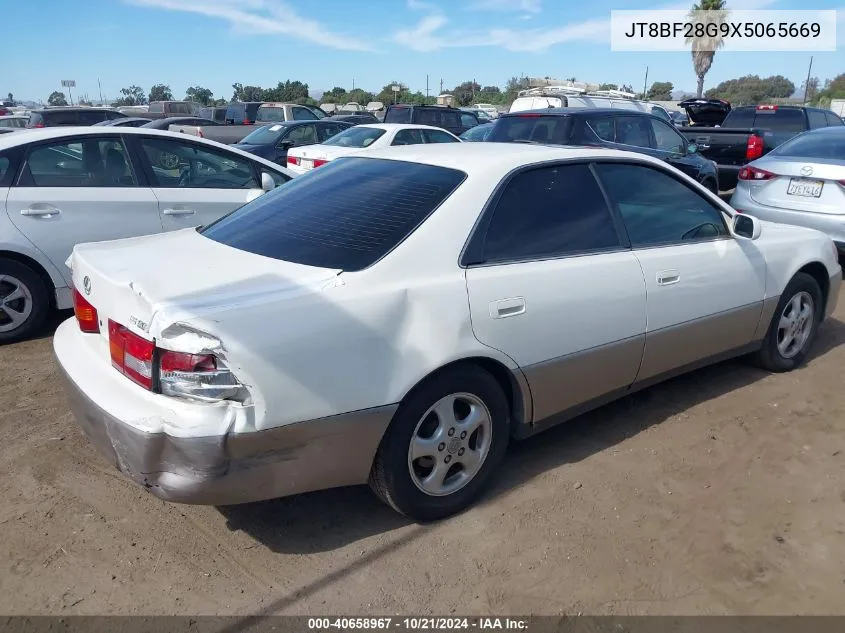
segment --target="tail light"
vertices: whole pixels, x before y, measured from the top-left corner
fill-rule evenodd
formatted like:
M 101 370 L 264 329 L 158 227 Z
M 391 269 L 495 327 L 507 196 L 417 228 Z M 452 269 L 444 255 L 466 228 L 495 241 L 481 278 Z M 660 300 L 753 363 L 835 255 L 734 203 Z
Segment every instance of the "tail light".
M 243 121 L 243 125 L 252 125 L 253 123 L 247 118 L 246 117 Z
M 761 169 L 749 166 L 745 166 L 739 171 L 738 176 L 739 180 L 748 181 L 761 181 L 770 180 L 776 176 L 775 174 Z
M 38 123 L 36 123 L 30 126 L 32 128 L 44 128 L 45 126 L 46 125 L 42 122 Z
M 748 139 L 746 150 L 746 159 L 750 161 L 759 158 L 763 155 L 764 143 L 764 139 L 756 134 L 751 134 Z
M 161 393 L 165 395 L 211 400 L 220 400 L 234 398 L 241 392 L 242 386 L 222 361 L 212 354 L 192 354 L 160 349 L 159 364 L 159 381 Z
M 116 369 L 141 386 L 150 391 L 153 387 L 153 359 L 155 348 L 154 343 L 138 336 L 116 322 L 109 320 L 109 344 L 112 363 Z
M 88 302 L 75 287 L 73 290 L 73 297 L 74 313 L 81 331 L 87 333 L 99 333 L 99 322 L 97 310 Z
M 156 347 L 155 343 L 137 335 L 118 323 L 109 319 L 109 344 L 112 366 L 141 387 L 164 395 L 212 401 L 235 399 L 244 394 L 243 386 L 220 359 L 212 354 L 196 354 L 179 352 Z
M 758 105 L 755 110 L 762 111 L 775 111 L 779 108 L 778 107 L 777 105 Z
M 320 159 L 314 159 L 313 162 L 313 167 L 316 168 L 324 165 L 328 163 L 329 162 L 328 160 Z
M 300 161 L 299 157 L 288 155 L 287 158 L 287 163 L 293 165 L 300 165 Z
M 200 138 L 204 138 L 204 134 L 201 128 L 197 128 L 197 136 Z

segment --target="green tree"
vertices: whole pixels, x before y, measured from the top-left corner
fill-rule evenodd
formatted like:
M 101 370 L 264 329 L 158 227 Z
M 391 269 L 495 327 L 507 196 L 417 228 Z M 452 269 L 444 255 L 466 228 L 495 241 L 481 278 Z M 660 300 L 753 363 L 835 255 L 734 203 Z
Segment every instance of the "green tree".
M 213 94 L 210 89 L 198 86 L 196 86 L 187 88 L 186 93 L 185 100 L 196 102 L 206 106 L 210 104 L 214 101 Z
M 132 85 L 127 88 L 120 89 L 122 96 L 114 103 L 118 106 L 127 106 L 142 105 L 147 103 L 147 99 L 142 88 L 141 88 L 136 85 Z
M 725 81 L 705 93 L 708 98 L 717 98 L 726 100 L 736 104 L 756 104 L 776 99 L 784 99 L 795 93 L 795 84 L 781 75 L 762 78 L 756 75 L 747 75 L 742 77 Z
M 48 105 L 55 106 L 64 106 L 68 105 L 64 92 L 54 91 L 49 96 L 47 101 Z
M 654 82 L 648 90 L 646 96 L 647 99 L 653 101 L 669 101 L 672 99 L 671 94 L 674 89 L 673 82 Z
M 357 88 L 347 93 L 346 92 L 338 102 L 338 103 L 343 104 L 350 102 L 356 102 L 363 106 L 374 100 L 374 94 L 359 88 Z
M 394 102 L 394 98 L 398 102 L 402 102 L 403 96 L 407 91 L 407 86 L 403 83 L 399 81 L 391 81 L 383 87 L 379 93 L 375 95 L 374 100 L 382 102 L 386 104 L 390 104 Z M 400 86 L 400 93 L 394 93 L 392 89 L 394 85 Z
M 818 98 L 820 89 L 820 79 L 817 77 L 811 77 L 808 82 L 807 80 L 803 81 L 799 90 L 799 96 L 807 102 L 816 102 Z
M 479 103 L 485 103 L 498 104 L 502 103 L 503 95 L 501 89 L 497 86 L 491 86 L 483 86 L 480 91 L 476 92 L 474 102 Z
M 632 86 L 628 84 L 624 84 L 621 88 L 620 90 L 624 92 L 633 93 L 634 91 L 633 87 Z
M 159 84 L 154 84 L 150 90 L 149 95 L 149 102 L 160 101 L 173 101 L 173 96 L 169 85 Z
M 481 86 L 473 81 L 467 81 L 458 85 L 450 92 L 455 98 L 455 104 L 461 107 L 470 105 L 473 101 L 477 92 L 480 92 Z
M 840 99 L 845 98 L 845 72 L 825 82 L 824 87 L 819 94 L 820 99 L 828 102 L 833 99 Z
M 716 50 L 722 47 L 724 43 L 723 39 L 719 33 L 713 38 L 706 34 L 702 37 L 694 37 L 686 38 L 686 44 L 690 45 L 694 70 L 697 77 L 697 96 L 701 97 L 703 93 L 704 79 L 712 65 Z M 721 24 L 727 21 L 728 13 L 725 0 L 701 0 L 692 6 L 689 16 L 690 24 Z
M 599 85 L 599 90 L 617 90 L 619 89 L 617 84 L 609 83 L 603 83 Z
M 519 91 L 528 87 L 528 83 L 526 78 L 518 77 L 511 77 L 506 83 L 506 84 L 501 103 L 506 104 L 511 104 L 517 97 Z
M 283 83 L 279 82 L 275 88 L 267 89 L 263 92 L 262 100 L 266 101 L 283 102 L 303 102 L 309 98 L 308 91 L 308 85 L 299 81 L 293 81 L 287 80 Z
M 8 102 L 12 105 L 16 105 L 15 104 L 14 96 L 12 92 L 9 92 L 7 96 L 7 98 Z
M 254 101 L 261 101 L 264 90 L 263 88 L 256 86 L 245 86 L 239 83 L 232 84 L 233 92 L 232 100 L 235 101 L 247 102 Z

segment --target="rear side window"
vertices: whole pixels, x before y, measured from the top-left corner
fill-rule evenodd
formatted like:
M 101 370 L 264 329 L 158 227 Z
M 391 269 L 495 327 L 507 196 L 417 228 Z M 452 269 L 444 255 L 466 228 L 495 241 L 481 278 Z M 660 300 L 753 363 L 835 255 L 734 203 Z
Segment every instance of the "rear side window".
M 164 104 L 160 103 L 154 103 L 149 105 L 148 112 L 152 114 L 160 113 L 164 113 Z
M 10 186 L 16 170 L 18 162 L 18 150 L 10 150 L 1 155 L 0 156 L 0 187 Z
M 256 120 L 264 122 L 285 122 L 285 113 L 283 107 L 263 106 L 257 109 Z
M 215 241 L 254 254 L 311 266 L 357 271 L 368 267 L 386 255 L 412 233 L 464 180 L 465 174 L 457 170 L 408 162 L 360 158 L 341 158 L 301 178 L 297 178 L 248 204 L 201 230 L 202 234 Z
M 506 185 L 497 203 L 486 233 L 483 254 L 483 261 L 505 261 L 549 257 L 592 252 L 620 247 L 620 240 L 608 207 L 596 181 L 586 164 L 575 164 L 534 169 L 517 174 Z
M 828 123 L 824 112 L 819 110 L 808 110 L 807 112 L 809 123 L 809 127 L 812 129 L 818 128 L 827 127 Z
M 543 144 L 566 144 L 569 140 L 569 131 L 571 127 L 571 117 L 561 116 L 546 116 L 535 114 L 520 115 L 505 117 L 498 120 L 487 140 L 493 142 L 525 142 Z
M 407 107 L 390 107 L 386 113 L 384 123 L 411 123 L 411 109 Z
M 318 118 L 313 112 L 306 108 L 302 107 L 293 107 L 293 120 L 315 120 Z

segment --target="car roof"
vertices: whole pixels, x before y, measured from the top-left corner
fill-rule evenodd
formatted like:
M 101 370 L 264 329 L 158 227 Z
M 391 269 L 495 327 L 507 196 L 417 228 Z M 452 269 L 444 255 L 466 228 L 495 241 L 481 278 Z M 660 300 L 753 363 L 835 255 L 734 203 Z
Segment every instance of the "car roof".
M 622 158 L 659 165 L 664 165 L 663 161 L 645 154 L 612 149 L 559 146 L 549 146 L 514 143 L 484 143 L 425 144 L 404 146 L 395 146 L 383 149 L 371 149 L 366 152 L 366 159 L 374 158 L 413 162 L 455 169 L 466 173 L 470 176 L 479 175 L 491 170 L 505 173 L 523 166 L 556 160 L 608 158 Z M 357 156 L 365 157 L 363 153 Z
M 502 117 L 518 117 L 522 115 L 554 115 L 563 116 L 580 114 L 585 115 L 594 115 L 596 114 L 603 115 L 615 114 L 627 116 L 631 115 L 646 116 L 651 116 L 650 114 L 639 110 L 631 110 L 619 108 L 596 108 L 570 107 L 568 108 L 542 108 L 503 114 Z

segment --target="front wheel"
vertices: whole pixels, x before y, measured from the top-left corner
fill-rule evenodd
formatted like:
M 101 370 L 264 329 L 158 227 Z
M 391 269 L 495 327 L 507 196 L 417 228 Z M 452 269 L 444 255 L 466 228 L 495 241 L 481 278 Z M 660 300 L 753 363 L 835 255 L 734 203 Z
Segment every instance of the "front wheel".
M 507 400 L 496 380 L 486 370 L 470 365 L 451 367 L 435 376 L 414 390 L 400 406 L 378 450 L 370 476 L 370 486 L 380 498 L 399 512 L 419 521 L 437 520 L 459 512 L 469 506 L 483 491 L 496 472 L 504 457 L 509 438 L 509 410 Z
M 28 266 L 14 260 L 0 258 L 0 343 L 6 343 L 20 340 L 38 332 L 45 322 L 50 310 L 50 295 L 40 276 Z
M 813 277 L 804 273 L 797 273 L 787 286 L 778 304 L 768 331 L 761 348 L 757 353 L 755 361 L 763 368 L 773 372 L 784 372 L 794 369 L 803 363 L 815 338 L 823 311 L 822 294 L 818 284 Z

